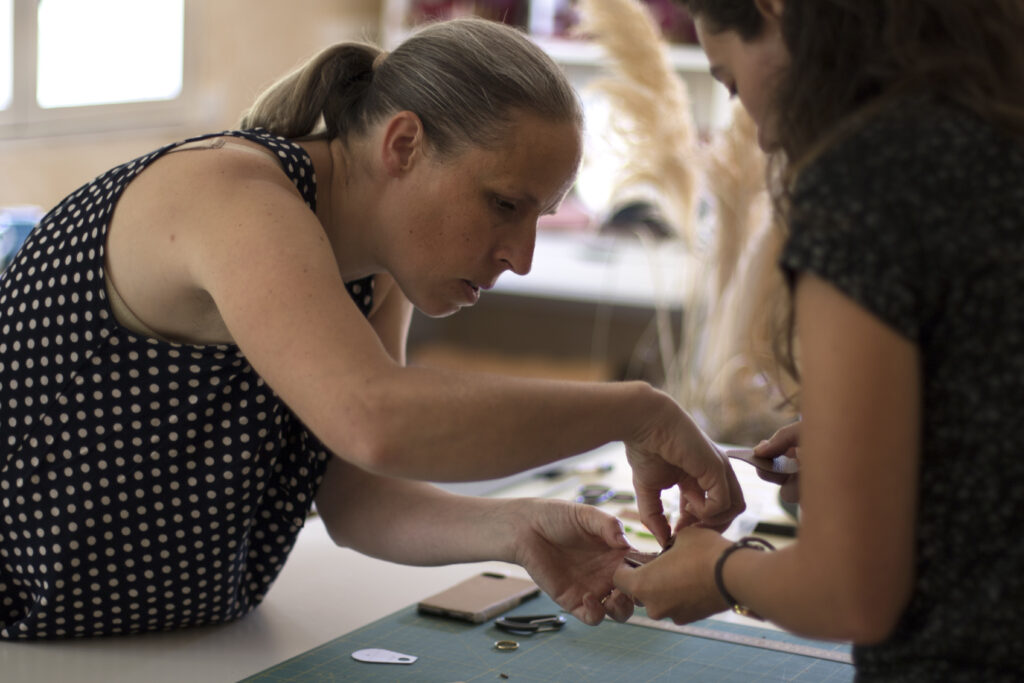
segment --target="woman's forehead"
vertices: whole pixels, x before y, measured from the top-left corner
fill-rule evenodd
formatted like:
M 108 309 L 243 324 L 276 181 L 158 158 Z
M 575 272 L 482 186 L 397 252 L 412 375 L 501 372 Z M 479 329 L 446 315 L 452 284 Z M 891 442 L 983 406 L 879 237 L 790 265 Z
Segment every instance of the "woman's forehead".
M 557 203 L 573 184 L 582 153 L 582 137 L 577 125 L 571 122 L 556 123 L 535 118 L 523 120 L 511 127 L 500 144 L 490 147 L 473 146 L 468 148 L 447 162 L 457 168 L 457 172 L 469 180 L 514 193 L 522 199 L 536 202 L 538 209 L 544 211 L 553 203 Z

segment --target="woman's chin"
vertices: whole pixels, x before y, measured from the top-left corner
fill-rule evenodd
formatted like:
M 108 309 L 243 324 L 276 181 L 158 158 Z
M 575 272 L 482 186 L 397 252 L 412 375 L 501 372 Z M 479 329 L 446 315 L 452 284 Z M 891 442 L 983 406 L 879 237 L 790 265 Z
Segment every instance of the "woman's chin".
M 422 314 L 430 318 L 442 318 L 450 316 L 456 313 L 464 307 L 469 306 L 473 304 L 463 304 L 452 302 L 431 302 L 430 304 L 420 305 L 416 305 L 417 310 Z

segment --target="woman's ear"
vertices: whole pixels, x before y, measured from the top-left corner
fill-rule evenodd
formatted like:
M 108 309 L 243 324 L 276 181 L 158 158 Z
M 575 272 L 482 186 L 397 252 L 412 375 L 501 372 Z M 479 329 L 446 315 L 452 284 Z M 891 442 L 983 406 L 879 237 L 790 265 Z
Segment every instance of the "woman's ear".
M 764 17 L 779 20 L 784 10 L 785 0 L 754 0 L 756 6 L 759 11 Z
M 424 154 L 425 137 L 423 123 L 416 114 L 410 111 L 400 111 L 392 116 L 385 126 L 380 150 L 382 163 L 387 173 L 392 176 L 398 176 L 409 170 Z

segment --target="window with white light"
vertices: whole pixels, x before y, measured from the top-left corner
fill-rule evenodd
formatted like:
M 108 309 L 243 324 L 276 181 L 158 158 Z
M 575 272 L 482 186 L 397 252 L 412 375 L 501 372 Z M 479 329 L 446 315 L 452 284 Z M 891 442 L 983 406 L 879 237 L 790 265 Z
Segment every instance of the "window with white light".
M 0 136 L 11 137 L 118 129 L 139 125 L 170 124 L 181 115 L 186 84 L 185 53 L 185 0 L 0 0 Z
M 13 0 L 0 0 L 0 111 L 7 110 L 11 104 L 13 84 Z
M 183 0 L 38 0 L 37 101 L 40 107 L 48 108 L 173 99 L 181 92 L 183 57 Z

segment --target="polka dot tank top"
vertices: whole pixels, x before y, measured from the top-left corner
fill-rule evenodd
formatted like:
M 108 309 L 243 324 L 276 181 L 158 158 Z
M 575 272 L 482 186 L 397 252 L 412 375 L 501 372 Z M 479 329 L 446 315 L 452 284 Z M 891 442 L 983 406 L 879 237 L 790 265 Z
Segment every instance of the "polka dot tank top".
M 259 605 L 285 561 L 306 518 L 326 465 L 328 452 L 275 395 L 234 345 L 185 345 L 137 335 L 115 321 L 104 286 L 104 243 L 110 216 L 125 186 L 154 160 L 178 145 L 170 145 L 113 169 L 73 193 L 43 218 L 0 280 L 0 590 L 0 637 L 7 639 L 54 638 L 144 632 L 231 621 Z M 254 141 L 273 151 L 311 210 L 315 210 L 315 179 L 310 158 L 299 146 L 261 130 L 220 133 Z M 372 305 L 372 278 L 346 285 L 365 315 Z

